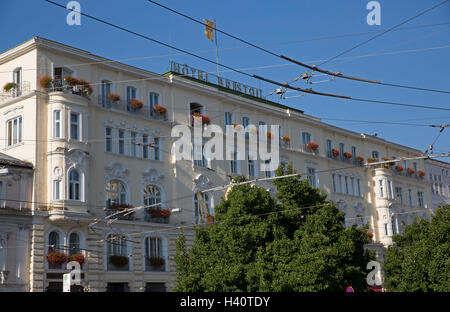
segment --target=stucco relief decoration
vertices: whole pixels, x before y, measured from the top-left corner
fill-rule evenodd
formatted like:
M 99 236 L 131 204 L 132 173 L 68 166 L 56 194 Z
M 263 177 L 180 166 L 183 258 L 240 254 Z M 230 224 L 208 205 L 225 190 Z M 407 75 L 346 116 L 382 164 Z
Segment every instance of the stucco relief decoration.
M 153 168 L 149 168 L 145 170 L 146 171 L 142 174 L 143 176 L 143 181 L 144 185 L 148 185 L 148 184 L 160 182 L 164 177 L 157 169 Z
M 61 179 L 62 177 L 62 171 L 60 167 L 55 167 L 53 173 L 54 177 L 58 179 Z
M 212 184 L 209 179 L 209 178 L 204 175 L 200 174 L 202 175 L 196 176 L 198 177 L 193 180 L 195 187 L 195 188 L 202 189 L 210 187 Z
M 88 154 L 85 152 L 81 150 L 77 149 L 73 149 L 69 151 L 68 151 L 66 155 L 66 162 L 69 168 L 70 167 L 85 169 L 85 165 L 84 160 L 88 158 Z
M 110 180 L 116 178 L 121 179 L 128 183 L 128 180 L 129 170 L 125 168 L 121 164 L 117 162 L 113 162 L 113 163 L 105 167 L 106 175 L 106 180 Z

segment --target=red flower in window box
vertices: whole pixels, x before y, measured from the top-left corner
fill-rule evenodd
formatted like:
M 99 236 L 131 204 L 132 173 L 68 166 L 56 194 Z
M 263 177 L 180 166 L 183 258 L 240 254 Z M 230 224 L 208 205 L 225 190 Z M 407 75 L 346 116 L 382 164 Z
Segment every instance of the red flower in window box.
M 332 153 L 334 157 L 338 157 L 340 154 L 339 150 L 335 149 L 332 149 Z
M 285 135 L 284 134 L 281 138 L 281 140 L 287 143 L 291 142 L 291 138 L 289 136 Z
M 206 218 L 206 222 L 210 224 L 213 223 L 214 223 L 214 216 L 213 216 L 209 214 L 207 214 Z
M 108 97 L 111 101 L 119 101 L 121 98 L 119 94 L 115 93 L 110 93 L 109 92 Z
M 167 218 L 168 217 L 172 214 L 171 213 L 170 209 L 166 209 L 158 208 L 154 209 L 150 208 L 149 207 L 148 212 L 151 216 L 152 217 L 156 218 L 159 217 Z
M 359 156 L 356 156 L 356 158 L 359 163 L 363 163 L 364 161 L 364 157 L 360 156 L 362 155 L 357 155 Z
M 61 264 L 67 261 L 67 255 L 63 253 L 56 251 L 49 251 L 47 255 L 47 261 L 52 264 Z
M 407 171 L 408 174 L 414 174 L 415 172 L 416 171 L 412 168 L 408 168 Z
M 90 82 L 82 78 L 80 78 L 77 84 L 79 85 L 80 89 L 80 91 L 84 93 L 86 95 L 91 95 L 93 92 L 93 88 L 90 84 Z
M 316 151 L 318 149 L 319 145 L 318 143 L 314 142 L 308 142 L 306 146 L 307 146 L 307 148 L 313 151 Z M 339 152 L 338 150 L 338 154 L 339 156 Z
M 421 170 L 418 170 L 417 173 L 419 176 L 423 178 L 424 176 L 425 178 L 425 172 Z
M 130 106 L 135 109 L 141 109 L 143 106 L 143 101 L 142 101 L 134 98 L 129 101 Z
M 352 153 L 348 152 L 345 152 L 344 155 L 347 159 L 351 159 L 353 157 Z
M 46 89 L 50 88 L 51 84 L 53 80 L 49 75 L 44 75 L 46 76 L 42 76 L 39 81 L 40 86 L 44 89 Z
M 80 253 L 81 254 L 75 254 L 69 255 L 68 261 L 71 262 L 71 261 L 75 261 L 79 263 L 81 266 L 84 263 L 85 259 L 84 255 Z
M 64 75 L 64 81 L 70 86 L 75 86 L 79 84 L 79 80 L 75 78 L 70 75 L 66 75 L 65 77 Z
M 129 262 L 129 261 L 128 257 L 120 255 L 112 255 L 109 257 L 109 261 L 114 265 L 117 266 L 124 266 L 128 264 Z
M 161 114 L 165 114 L 167 112 L 167 108 L 161 105 L 156 104 L 153 108 L 156 113 Z
M 396 168 L 397 171 L 400 172 L 404 170 L 403 166 L 401 165 L 397 165 Z
M 207 124 L 206 125 L 210 124 L 210 117 L 207 116 L 199 113 L 197 112 L 196 112 L 191 115 L 194 117 L 199 117 L 202 119 L 202 123 L 203 125 Z

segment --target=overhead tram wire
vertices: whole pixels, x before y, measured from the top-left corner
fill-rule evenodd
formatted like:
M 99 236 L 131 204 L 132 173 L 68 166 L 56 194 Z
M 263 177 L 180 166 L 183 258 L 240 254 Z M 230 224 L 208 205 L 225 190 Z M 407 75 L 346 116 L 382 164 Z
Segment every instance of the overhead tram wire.
M 435 5 L 430 8 L 415 15 L 415 16 L 411 17 L 404 21 L 386 30 L 381 33 L 370 38 L 352 47 L 325 61 L 319 64 L 318 66 L 321 66 L 345 54 L 381 36 L 417 18 L 442 5 L 448 2 L 450 0 L 445 0 Z
M 316 65 L 311 66 L 305 63 L 301 62 L 280 54 L 275 53 L 262 47 L 217 28 L 215 28 L 216 31 L 266 53 L 314 71 L 316 71 L 335 77 L 352 80 L 368 83 L 393 87 L 405 88 L 410 89 L 431 92 L 450 94 L 450 91 L 444 90 L 439 90 L 428 88 L 422 88 L 414 86 L 400 85 L 402 84 L 385 83 L 369 79 L 356 77 L 345 75 L 339 72 L 332 72 L 318 68 Z M 445 1 L 428 9 L 389 29 L 371 38 L 351 49 L 347 50 L 332 58 L 324 61 L 319 66 L 327 63 L 336 58 L 341 56 L 362 45 L 393 30 L 406 23 L 424 14 L 449 1 L 450 0 L 445 0 Z M 204 25 L 203 21 L 199 20 L 173 9 L 152 0 L 147 0 L 150 2 L 164 9 L 188 19 L 199 24 Z
M 142 38 L 187 54 L 200 59 L 209 63 L 223 67 L 245 76 L 253 78 L 286 88 L 306 93 L 325 96 L 350 100 L 365 101 L 361 99 L 353 99 L 349 96 L 332 94 L 314 91 L 311 89 L 304 89 L 291 86 L 286 83 L 282 83 L 256 75 L 252 75 L 242 71 L 235 69 L 231 67 L 206 58 L 168 44 L 136 32 L 114 24 L 82 12 L 77 11 L 72 9 L 68 9 L 64 6 L 50 0 L 44 0 L 66 10 L 78 13 L 89 18 L 117 29 L 124 31 Z M 450 111 L 450 109 L 440 107 L 426 106 L 383 101 L 371 100 L 367 100 L 367 102 L 383 104 L 403 106 L 429 109 Z

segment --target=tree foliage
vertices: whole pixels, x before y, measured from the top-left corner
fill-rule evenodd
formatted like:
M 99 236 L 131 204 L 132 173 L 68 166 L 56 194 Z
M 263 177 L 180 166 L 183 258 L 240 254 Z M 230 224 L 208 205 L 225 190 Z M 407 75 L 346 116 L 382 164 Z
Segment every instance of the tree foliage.
M 175 260 L 177 272 L 176 291 L 343 291 L 351 284 L 357 291 L 366 288 L 366 265 L 374 257 L 369 253 L 364 252 L 363 245 L 368 242 L 367 229 L 344 228 L 344 213 L 340 212 L 332 203 L 326 201 L 326 196 L 298 177 L 273 180 L 278 192 L 275 199 L 265 188 L 248 184 L 233 187 L 215 208 L 215 225 L 197 227 L 192 248 L 187 248 L 185 234 L 181 235 L 177 242 L 177 252 Z M 280 166 L 275 173 L 281 175 L 293 173 L 292 164 L 286 167 Z
M 450 291 L 450 205 L 439 207 L 431 220 L 417 219 L 413 224 L 406 226 L 405 230 L 403 235 L 393 235 L 394 245 L 388 248 L 383 266 L 385 278 L 385 286 L 388 291 L 414 292 L 421 291 L 446 292 Z

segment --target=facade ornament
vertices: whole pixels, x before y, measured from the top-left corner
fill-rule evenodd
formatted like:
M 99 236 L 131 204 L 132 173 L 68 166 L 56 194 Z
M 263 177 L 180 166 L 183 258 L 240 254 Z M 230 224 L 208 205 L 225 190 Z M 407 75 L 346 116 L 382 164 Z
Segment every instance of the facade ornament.
M 202 174 L 201 174 L 196 177 L 198 178 L 193 179 L 194 184 L 196 189 L 202 189 L 210 187 L 212 184 L 208 177 Z
M 106 176 L 105 177 L 107 181 L 114 179 L 121 179 L 128 183 L 128 180 L 129 170 L 125 168 L 118 162 L 114 162 L 109 165 L 105 167 Z
M 70 149 L 66 154 L 66 162 L 68 166 L 69 167 L 80 168 L 84 168 L 84 160 L 88 158 L 89 154 L 79 149 Z
M 157 169 L 153 168 L 148 168 L 142 173 L 144 185 L 147 185 L 153 183 L 159 183 L 164 177 L 164 175 L 160 173 Z

